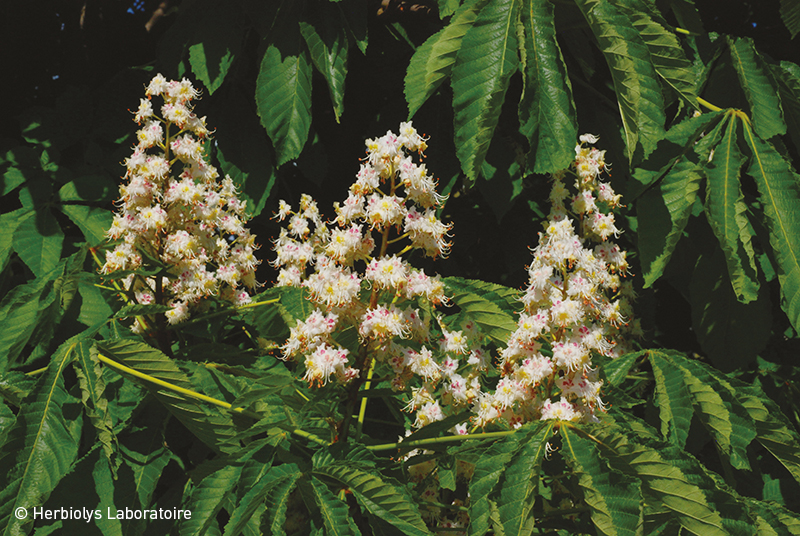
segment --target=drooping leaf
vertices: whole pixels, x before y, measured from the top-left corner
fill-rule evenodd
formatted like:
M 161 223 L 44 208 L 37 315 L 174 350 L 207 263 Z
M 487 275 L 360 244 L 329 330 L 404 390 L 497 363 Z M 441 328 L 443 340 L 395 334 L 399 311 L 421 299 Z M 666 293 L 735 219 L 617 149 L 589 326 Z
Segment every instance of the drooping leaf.
M 345 78 L 347 73 L 349 43 L 346 32 L 338 17 L 337 7 L 324 3 L 318 6 L 317 11 L 311 22 L 300 21 L 300 30 L 307 45 L 310 57 L 315 67 L 325 77 L 337 123 L 344 111 Z
M 778 264 L 778 276 L 781 288 L 782 308 L 796 330 L 800 328 L 800 179 L 780 154 L 769 144 L 756 135 L 747 122 L 743 121 L 745 139 L 751 151 L 750 165 L 747 172 L 756 182 L 770 232 L 770 244 Z
M 630 20 L 618 11 L 611 3 L 600 0 L 578 0 L 576 3 L 583 13 L 594 35 L 610 69 L 620 109 L 626 140 L 629 161 L 633 160 L 637 147 L 641 146 L 643 158 L 650 154 L 664 134 L 664 104 L 662 95 L 648 48 Z
M 79 403 L 65 390 L 64 370 L 75 358 L 75 352 L 82 343 L 84 335 L 80 334 L 60 346 L 34 388 L 22 402 L 19 414 L 0 452 L 0 495 L 0 534 L 7 535 L 28 533 L 33 521 L 32 515 L 20 520 L 13 514 L 17 508 L 25 508 L 31 513 L 33 508 L 42 506 L 58 483 L 68 472 L 77 459 L 81 423 L 69 422 L 64 413 L 69 404 Z
M 224 529 L 223 536 L 232 536 L 238 534 L 270 492 L 286 486 L 292 486 L 302 474 L 296 464 L 291 463 L 277 466 L 270 469 L 240 500 Z
M 771 71 L 755 49 L 751 39 L 745 38 L 727 38 L 733 64 L 751 109 L 754 128 L 761 138 L 768 139 L 774 136 L 786 133 L 786 126 L 783 119 L 781 103 Z
M 707 139 L 716 139 L 721 126 L 712 127 L 715 121 L 719 121 L 723 115 L 711 113 L 686 120 L 671 128 L 651 156 L 635 169 L 634 178 L 649 187 L 637 202 L 637 212 L 645 217 L 639 217 L 639 249 L 642 260 L 645 288 L 650 287 L 663 273 L 686 226 L 701 185 L 702 177 L 698 155 L 693 149 L 697 140 L 708 130 Z
M 521 18 L 524 35 L 522 46 L 524 91 L 519 106 L 520 130 L 528 139 L 531 148 L 528 157 L 528 168 L 535 173 L 548 173 L 567 168 L 574 158 L 574 145 L 577 140 L 577 117 L 570 84 L 564 60 L 556 38 L 554 15 L 554 4 L 546 0 L 533 0 L 522 5 Z
M 474 22 L 479 12 L 488 0 L 470 0 L 460 7 L 455 13 L 446 27 L 430 37 L 421 45 L 416 50 L 410 61 L 405 78 L 405 94 L 409 109 L 409 118 L 413 117 L 416 112 L 438 88 L 450 74 L 464 35 Z
M 351 490 L 360 504 L 373 515 L 385 521 L 409 536 L 420 536 L 429 534 L 428 530 L 407 490 L 399 483 L 387 477 L 381 475 L 374 470 L 357 463 L 337 462 L 325 466 L 315 468 L 312 474 L 335 480 Z
M 724 252 L 731 283 L 738 299 L 743 303 L 749 303 L 757 299 L 759 286 L 755 254 L 752 243 L 753 230 L 747 218 L 744 197 L 740 185 L 740 170 L 745 161 L 737 146 L 736 128 L 738 123 L 732 119 L 726 122 L 723 136 L 709 161 L 703 166 L 708 179 L 705 208 L 708 220 Z
M 457 154 L 464 172 L 471 181 L 477 178 L 492 139 L 511 76 L 518 69 L 519 59 L 517 53 L 518 46 L 516 28 L 519 18 L 520 0 L 497 0 L 486 5 L 464 35 L 452 71 L 451 84 L 453 91 L 454 127 Z
M 643 532 L 644 499 L 642 495 L 641 484 L 639 480 L 610 468 L 603 462 L 597 448 L 593 442 L 566 428 L 563 432 L 564 454 L 577 476 L 584 498 L 591 510 L 592 521 L 600 534 L 611 536 L 641 536 Z
M 20 257 L 37 277 L 41 276 L 50 271 L 58 264 L 61 254 L 64 235 L 59 224 L 48 208 L 40 211 L 32 211 L 21 217 L 13 236 L 13 247 Z
M 275 148 L 279 166 L 299 156 L 307 140 L 311 122 L 311 63 L 296 20 L 292 10 L 280 23 L 262 58 L 256 83 L 256 106 L 262 125 L 266 130 Z
M 5 232 L 0 233 L 0 273 L 4 270 L 11 256 L 13 249 L 13 239 L 14 233 L 20 221 L 20 217 L 25 213 L 25 209 L 17 209 L 17 210 L 0 214 L 0 225 Z
M 452 290 L 451 297 L 454 303 L 475 322 L 488 337 L 501 344 L 505 343 L 512 332 L 516 330 L 517 326 L 514 315 L 519 308 L 518 300 L 520 295 L 518 291 L 492 283 L 453 277 L 449 277 L 444 279 L 448 289 Z
M 691 64 L 685 54 L 680 42 L 675 34 L 668 29 L 669 25 L 653 3 L 646 0 L 624 0 L 616 4 L 630 19 L 633 25 L 638 31 L 649 50 L 656 73 L 683 98 L 688 105 L 697 109 L 696 76 Z

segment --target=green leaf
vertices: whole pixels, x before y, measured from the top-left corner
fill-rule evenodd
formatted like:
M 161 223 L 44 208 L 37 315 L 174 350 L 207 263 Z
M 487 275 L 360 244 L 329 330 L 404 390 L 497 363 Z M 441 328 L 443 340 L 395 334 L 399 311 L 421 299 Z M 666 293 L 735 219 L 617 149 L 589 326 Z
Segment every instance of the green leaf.
M 368 43 L 368 15 L 369 9 L 366 0 L 339 0 L 336 7 L 339 9 L 341 23 L 347 30 L 349 35 L 355 42 L 362 54 L 366 54 Z
M 271 469 L 244 495 L 234 511 L 225 527 L 223 536 L 232 536 L 238 534 L 253 515 L 258 507 L 264 500 L 270 492 L 288 486 L 293 487 L 295 483 L 302 475 L 296 464 L 284 464 Z
M 668 30 L 668 24 L 656 8 L 655 3 L 645 0 L 624 0 L 616 4 L 629 18 L 648 48 L 656 73 L 692 107 L 698 109 L 696 89 L 696 76 L 691 64 L 685 54 L 680 42 L 674 33 Z
M 528 430 L 521 429 L 516 432 L 522 447 L 514 456 L 507 466 L 504 479 L 501 484 L 499 514 L 501 523 L 506 534 L 524 535 L 530 534 L 534 526 L 534 520 L 531 514 L 540 484 L 539 479 L 542 463 L 546 454 L 546 446 L 554 431 L 554 427 L 552 421 L 544 425 L 539 424 L 529 427 Z
M 749 103 L 755 130 L 761 138 L 768 139 L 776 135 L 786 134 L 786 126 L 783 119 L 781 104 L 771 72 L 766 64 L 754 47 L 752 41 L 748 38 L 741 38 L 735 39 L 727 37 L 733 65 L 739 77 L 740 82 Z
M 110 511 L 113 512 L 116 510 L 114 502 L 115 480 L 109 467 L 108 461 L 99 455 L 94 464 L 92 475 L 95 490 L 99 498 L 97 509 L 103 514 L 99 519 L 95 518 L 93 521 L 104 535 L 123 536 L 122 523 L 120 520 L 113 517 L 109 518 L 106 512 Z
M 58 277 L 58 270 L 54 270 L 48 277 L 41 277 L 22 285 L 15 286 L 5 295 L 0 303 L 0 371 L 4 372 L 13 365 L 35 331 L 39 326 L 41 319 L 46 316 L 48 310 L 54 302 L 56 297 L 53 291 L 53 280 Z
M 800 436 L 784 415 L 780 407 L 773 401 L 759 388 L 744 385 L 735 380 L 730 380 L 736 391 L 736 395 L 755 424 L 756 430 L 756 440 L 774 456 L 789 472 L 796 481 L 800 484 Z
M 756 300 L 746 304 L 741 303 L 734 292 L 726 275 L 724 255 L 710 238 L 705 242 L 710 248 L 702 253 L 693 271 L 689 285 L 689 293 L 692 306 L 692 327 L 704 351 L 720 370 L 727 371 L 746 366 L 752 363 L 757 355 L 764 349 L 770 337 L 772 324 L 772 309 L 768 290 L 764 287 L 756 295 Z M 725 321 L 719 322 L 722 317 Z
M 528 154 L 528 168 L 535 173 L 549 173 L 567 168 L 575 157 L 574 146 L 577 141 L 577 117 L 566 66 L 556 36 L 554 17 L 554 4 L 547 0 L 532 0 L 523 5 L 521 13 L 524 41 L 522 48 L 524 88 L 519 107 L 520 132 L 527 137 L 531 148 Z
M 787 315 L 795 330 L 800 330 L 800 186 L 800 179 L 774 147 L 755 135 L 747 122 L 743 121 L 745 139 L 752 153 L 747 173 L 754 179 L 757 185 L 770 232 L 770 241 L 778 266 L 778 278 L 781 286 L 782 308 Z
M 787 127 L 787 131 L 793 142 L 796 149 L 800 152 L 800 66 L 793 63 L 784 61 L 777 65 L 771 66 L 773 76 L 776 81 L 781 102 L 783 106 L 784 116 Z
M 258 119 L 252 112 L 248 97 L 240 86 L 235 86 L 227 90 L 232 97 L 219 104 L 222 108 L 215 117 L 219 116 L 216 140 L 216 156 L 220 163 L 221 172 L 230 175 L 240 194 L 240 199 L 247 201 L 247 212 L 252 217 L 259 215 L 264 208 L 276 179 L 275 167 L 270 151 L 264 150 L 269 144 L 269 139 L 259 125 Z
M 193 513 L 192 517 L 181 521 L 178 534 L 182 536 L 202 535 L 208 530 L 223 504 L 223 500 L 230 494 L 236 485 L 241 474 L 242 468 L 240 464 L 228 463 L 212 473 L 204 477 L 191 491 L 186 505 Z
M 338 462 L 322 467 L 314 468 L 313 474 L 335 480 L 351 490 L 359 503 L 373 515 L 385 521 L 409 536 L 426 536 L 430 534 L 413 501 L 405 488 L 394 480 L 379 474 L 374 469 L 366 467 L 362 464 L 351 462 Z
M 488 0 L 469 0 L 457 10 L 447 26 L 427 39 L 424 43 L 417 48 L 409 63 L 405 79 L 405 94 L 409 109 L 409 120 L 417 111 L 450 75 L 464 36 L 468 29 L 472 27 L 478 14 Z
M 113 311 L 103 293 L 93 281 L 98 280 L 93 278 L 88 281 L 81 279 L 78 284 L 79 291 L 81 299 L 81 306 L 78 318 L 78 321 L 88 326 L 92 326 L 104 322 L 112 316 Z
M 519 18 L 520 0 L 497 0 L 488 4 L 481 10 L 472 26 L 465 33 L 452 70 L 452 78 L 455 143 L 463 171 L 471 181 L 476 179 L 483 163 L 496 127 L 511 75 L 517 70 L 519 62 L 516 27 Z
M 243 13 L 238 2 L 222 4 L 214 1 L 203 0 L 190 6 L 197 14 L 192 26 L 193 37 L 189 41 L 189 61 L 192 71 L 208 90 L 209 94 L 213 94 L 222 84 L 235 58 L 240 52 L 244 28 Z
M 443 19 L 455 13 L 459 6 L 460 0 L 438 0 L 439 18 Z
M 74 182 L 69 182 L 59 189 L 58 196 L 62 202 L 58 207 L 80 229 L 90 246 L 104 243 L 106 239 L 106 232 L 111 226 L 114 216 L 110 211 L 103 208 L 95 207 L 81 203 L 83 199 L 78 192 Z
M 800 31 L 800 3 L 796 0 L 780 0 L 780 11 L 781 17 L 787 29 L 790 33 L 793 40 Z
M 707 486 L 708 479 L 699 464 L 681 449 L 671 448 L 661 442 L 657 447 L 649 445 L 635 434 L 626 434 L 618 426 L 596 425 L 587 429 L 599 442 L 603 454 L 610 466 L 617 470 L 640 479 L 645 497 L 650 497 L 668 511 L 670 516 L 686 529 L 697 536 L 728 536 L 720 513 L 710 504 L 705 491 L 700 485 Z M 675 462 L 690 461 L 679 467 Z
M 470 522 L 468 529 L 468 536 L 485 534 L 489 529 L 492 523 L 493 509 L 491 497 L 495 494 L 500 479 L 506 471 L 506 467 L 522 446 L 516 437 L 512 436 L 501 440 L 497 441 L 481 452 L 481 457 L 476 461 L 474 473 L 469 485 L 470 504 L 469 511 Z M 493 513 L 499 517 L 499 512 Z
M 652 286 L 662 275 L 684 231 L 700 188 L 702 177 L 697 153 L 693 149 L 697 140 L 717 121 L 722 118 L 722 114 L 710 113 L 686 120 L 671 128 L 650 157 L 634 170 L 634 177 L 649 187 L 636 203 L 639 216 L 639 250 L 642 260 L 645 288 Z M 715 139 L 720 126 L 718 124 L 705 138 Z
M 86 413 L 96 430 L 98 439 L 109 463 L 116 463 L 114 459 L 117 448 L 117 439 L 113 430 L 114 423 L 108 409 L 108 401 L 105 393 L 106 385 L 103 376 L 103 370 L 97 357 L 95 348 L 87 341 L 82 341 L 75 349 L 74 370 L 78 379 L 81 392 L 81 399 Z
M 10 258 L 13 248 L 13 238 L 15 231 L 19 224 L 20 216 L 24 214 L 24 209 L 18 209 L 14 211 L 5 213 L 0 215 L 0 227 L 3 231 L 0 235 L 0 273 L 4 270 Z
M 639 33 L 627 18 L 622 15 L 611 3 L 600 0 L 577 0 L 576 3 L 583 13 L 594 35 L 610 69 L 620 109 L 625 135 L 629 161 L 633 160 L 637 148 L 640 144 L 645 158 L 655 148 L 657 143 L 664 136 L 664 104 L 662 94 L 648 48 Z
M 759 284 L 757 274 L 755 254 L 752 243 L 753 231 L 746 214 L 747 209 L 740 185 L 740 170 L 744 162 L 743 156 L 737 147 L 736 128 L 736 120 L 729 120 L 726 125 L 722 139 L 714 150 L 713 157 L 705 164 L 704 169 L 708 178 L 705 208 L 709 222 L 724 252 L 731 283 L 738 299 L 743 303 L 753 302 L 758 296 Z
M 610 468 L 602 461 L 598 450 L 594 443 L 565 427 L 562 433 L 565 457 L 576 474 L 586 502 L 591 510 L 592 521 L 600 534 L 611 536 L 620 536 L 624 535 L 639 536 L 643 534 L 644 499 L 642 493 L 640 481 Z
M 296 20 L 291 19 L 282 21 L 268 46 L 262 58 L 256 83 L 256 98 L 257 111 L 261 121 L 274 145 L 279 166 L 299 156 L 307 140 L 311 122 L 311 65 Z
M 334 536 L 347 536 L 359 533 L 350 516 L 348 505 L 343 501 L 336 497 L 326 485 L 318 479 L 312 476 L 309 483 L 314 493 L 315 504 L 319 513 L 322 518 L 325 529 L 327 535 Z
M 452 291 L 451 299 L 472 320 L 480 327 L 484 334 L 499 344 L 505 344 L 511 333 L 517 329 L 517 323 L 514 316 L 519 307 L 520 292 L 513 289 L 488 282 L 452 277 L 448 277 L 443 280 L 448 289 Z
M 684 448 L 688 437 L 693 412 L 692 400 L 684 379 L 683 372 L 672 363 L 662 357 L 657 353 L 652 353 L 649 360 L 652 366 L 655 382 L 655 401 L 659 409 L 662 436 L 680 448 Z
M 80 424 L 68 421 L 63 411 L 76 401 L 66 392 L 64 377 L 65 368 L 75 359 L 75 353 L 83 342 L 81 333 L 61 345 L 53 356 L 46 370 L 38 380 L 35 387 L 22 402 L 19 414 L 0 453 L 0 473 L 6 484 L 0 488 L 0 534 L 6 535 L 27 533 L 33 522 L 32 515 L 21 521 L 13 515 L 16 508 L 26 508 L 30 512 L 32 508 L 42 506 L 58 483 L 68 472 L 77 459 Z
M 236 434 L 237 430 L 230 416 L 215 407 L 209 408 L 208 404 L 183 395 L 168 388 L 152 385 L 145 382 L 144 386 L 155 394 L 156 398 L 177 418 L 202 441 L 216 451 L 229 451 L 237 449 L 236 445 L 227 443 Z M 166 355 L 144 343 L 132 340 L 115 340 L 96 343 L 99 353 L 140 372 L 144 373 L 184 389 L 195 390 L 189 378 Z
M 48 208 L 40 211 L 32 211 L 20 218 L 18 226 L 14 233 L 13 242 L 13 247 L 23 261 L 37 277 L 41 276 L 54 268 L 60 259 L 64 235 L 57 221 Z
M 311 59 L 318 71 L 324 76 L 327 83 L 334 113 L 338 123 L 344 111 L 344 103 L 345 79 L 347 73 L 348 55 L 349 44 L 345 28 L 339 21 L 337 7 L 324 3 L 318 6 L 312 24 L 303 21 L 299 23 L 301 33 L 306 42 Z

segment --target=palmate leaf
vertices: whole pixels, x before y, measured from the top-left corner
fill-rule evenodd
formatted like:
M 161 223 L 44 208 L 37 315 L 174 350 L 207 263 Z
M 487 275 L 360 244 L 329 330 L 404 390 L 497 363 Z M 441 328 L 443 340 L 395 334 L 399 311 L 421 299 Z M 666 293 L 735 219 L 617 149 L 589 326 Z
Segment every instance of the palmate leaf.
M 491 283 L 454 277 L 449 277 L 444 279 L 450 296 L 455 304 L 475 322 L 488 337 L 500 344 L 504 344 L 512 332 L 517 329 L 517 324 L 514 318 L 515 311 L 519 308 L 518 301 L 520 293 L 514 289 Z
M 383 520 L 409 536 L 421 536 L 430 534 L 414 502 L 404 487 L 394 480 L 379 474 L 376 470 L 361 463 L 343 461 L 315 468 L 312 474 L 332 479 L 349 489 L 354 495 L 359 503 L 374 516 Z
M 421 45 L 417 48 L 409 63 L 405 79 L 405 94 L 409 109 L 409 118 L 413 117 L 416 112 L 438 88 L 450 74 L 464 35 L 474 22 L 479 12 L 489 0 L 470 0 L 462 5 L 455 13 L 446 27 L 430 37 Z
M 726 121 L 722 138 L 715 148 L 713 155 L 703 167 L 708 179 L 705 208 L 708 220 L 725 254 L 730 280 L 737 297 L 742 303 L 753 302 L 758 296 L 759 283 L 757 276 L 756 260 L 752 242 L 753 231 L 746 214 L 747 209 L 740 185 L 739 175 L 744 159 L 737 146 L 737 138 L 736 134 L 737 122 L 732 118 Z
M 800 179 L 783 157 L 770 145 L 755 134 L 747 121 L 743 121 L 744 136 L 751 152 L 750 165 L 747 172 L 756 182 L 770 232 L 770 243 L 778 265 L 778 276 L 781 289 L 782 307 L 796 331 L 800 329 Z
M 523 446 L 514 456 L 505 468 L 505 472 L 500 491 L 499 519 L 506 534 L 525 535 L 531 533 L 534 526 L 534 520 L 531 514 L 539 487 L 539 475 L 546 452 L 546 445 L 554 432 L 553 420 L 546 424 L 541 424 L 518 430 L 515 435 L 519 436 L 519 443 Z
M 229 415 L 210 409 L 203 403 L 166 388 L 145 384 L 165 407 L 202 441 L 214 450 L 231 452 L 237 448 L 235 442 L 227 443 L 237 434 L 237 429 Z M 195 390 L 189 378 L 168 357 L 158 350 L 138 341 L 121 339 L 109 341 L 97 342 L 99 353 L 138 371 L 190 391 Z
M 295 464 L 290 464 L 292 471 L 281 478 L 272 486 L 267 495 L 265 502 L 267 506 L 266 512 L 262 516 L 262 520 L 261 527 L 262 533 L 269 535 L 285 535 L 283 528 L 285 523 L 290 497 L 296 486 L 298 480 L 302 475 Z M 275 469 L 278 469 L 286 466 L 280 466 Z
M 496 0 L 488 4 L 481 10 L 472 26 L 465 33 L 452 70 L 451 84 L 453 91 L 454 129 L 457 154 L 464 172 L 471 181 L 476 179 L 484 161 L 497 124 L 511 75 L 517 70 L 519 62 L 517 51 L 517 29 L 521 0 Z
M 600 0 L 576 0 L 576 4 L 582 11 L 594 35 L 610 69 L 620 109 L 625 135 L 629 161 L 632 161 L 638 146 L 642 148 L 642 157 L 646 157 L 655 148 L 658 141 L 663 137 L 665 117 L 663 97 L 647 46 L 629 19 L 619 12 L 611 3 Z
M 528 138 L 531 147 L 528 157 L 528 168 L 535 173 L 549 173 L 567 168 L 574 158 L 574 147 L 577 137 L 577 120 L 575 106 L 564 60 L 555 35 L 554 4 L 547 0 L 533 0 L 524 3 L 521 9 L 521 19 L 524 35 L 522 46 L 524 92 L 519 105 L 520 132 Z
M 733 65 L 739 77 L 740 83 L 750 105 L 755 130 L 761 138 L 768 139 L 774 136 L 786 133 L 786 126 L 783 119 L 781 104 L 771 72 L 766 64 L 755 49 L 751 40 L 747 38 L 735 38 L 727 37 L 728 43 Z
M 311 122 L 311 103 L 312 71 L 306 48 L 300 33 L 293 9 L 283 19 L 278 21 L 278 29 L 274 34 L 262 58 L 256 84 L 256 102 L 258 115 L 274 146 L 279 166 L 299 156 L 307 140 Z
M 347 71 L 349 42 L 345 28 L 341 23 L 337 7 L 327 3 L 321 3 L 316 9 L 314 18 L 310 23 L 303 21 L 299 22 L 301 33 L 307 45 L 311 60 L 316 68 L 325 78 L 328 88 L 336 119 L 338 123 L 344 110 L 344 103 L 345 79 Z
M 708 483 L 708 479 L 696 461 L 683 470 L 676 466 L 675 460 L 691 459 L 683 450 L 660 443 L 652 446 L 642 437 L 634 433 L 627 433 L 619 426 L 596 425 L 587 427 L 587 431 L 597 440 L 603 456 L 612 468 L 639 479 L 642 483 L 642 491 L 646 502 L 658 501 L 683 528 L 698 536 L 727 536 L 720 513 L 711 506 L 704 491 L 695 481 Z
M 686 120 L 671 128 L 651 156 L 635 169 L 634 178 L 649 187 L 637 202 L 637 212 L 647 217 L 639 217 L 639 250 L 642 260 L 645 288 L 652 286 L 662 275 L 683 233 L 702 182 L 702 177 L 698 154 L 693 149 L 703 133 L 710 130 L 706 138 L 715 139 L 720 127 L 713 124 L 722 118 L 723 114 L 711 113 Z
M 0 453 L 0 532 L 3 536 L 27 534 L 33 519 L 31 515 L 21 521 L 14 516 L 15 509 L 22 507 L 32 512 L 31 508 L 41 506 L 47 499 L 60 480 L 66 475 L 77 459 L 80 433 L 80 421 L 68 422 L 63 412 L 69 404 L 80 403 L 67 393 L 64 380 L 65 369 L 75 358 L 76 353 L 85 342 L 82 333 L 61 345 L 53 356 L 46 370 L 39 379 L 34 388 L 23 400 L 16 420 Z
M 611 536 L 620 536 L 624 535 L 639 536 L 643 535 L 643 522 L 644 504 L 640 481 L 608 467 L 602 460 L 595 444 L 591 441 L 565 427 L 562 432 L 565 457 L 576 474 L 586 502 L 591 510 L 592 521 L 600 534 Z

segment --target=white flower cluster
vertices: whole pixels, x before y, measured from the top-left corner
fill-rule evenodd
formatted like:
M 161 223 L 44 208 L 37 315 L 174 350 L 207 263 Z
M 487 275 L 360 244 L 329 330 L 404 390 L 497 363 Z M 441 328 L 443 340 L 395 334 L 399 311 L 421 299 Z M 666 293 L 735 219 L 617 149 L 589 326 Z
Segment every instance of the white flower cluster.
M 628 268 L 626 254 L 609 237 L 619 235 L 612 210 L 619 206 L 620 198 L 607 183 L 601 183 L 598 178 L 608 167 L 604 160 L 605 152 L 584 145 L 596 143 L 596 136 L 583 135 L 576 149 L 574 193 L 564 183 L 566 172 L 554 175 L 550 199 L 552 208 L 529 269 L 529 284 L 523 298 L 524 310 L 520 315 L 518 325 L 501 354 L 501 377 L 494 393 L 483 393 L 473 406 L 477 424 L 482 426 L 500 419 L 515 427 L 532 420 L 594 421 L 598 410 L 605 409 L 600 397 L 601 382 L 592 363 L 592 355 L 615 357 L 629 351 L 628 337 L 642 333 L 638 321 L 633 321 L 631 303 L 635 296 L 631 283 L 620 281 Z
M 298 321 L 282 348 L 285 358 L 305 357 L 305 379 L 315 385 L 326 385 L 333 377 L 343 384 L 362 374 L 376 358 L 382 377 L 389 376 L 396 391 L 411 388 L 411 401 L 406 409 L 416 412 L 417 428 L 442 419 L 457 407 L 466 409 L 480 390 L 479 374 L 489 366 L 490 358 L 480 345 L 481 337 L 476 326 L 467 320 L 457 330 L 449 329 L 436 317 L 441 338 L 431 334 L 431 318 L 423 318 L 417 305 L 423 301 L 435 306 L 447 301 L 442 280 L 410 265 L 401 255 L 414 248 L 431 257 L 447 255 L 450 245 L 447 239 L 450 227 L 435 216 L 443 200 L 424 164 L 416 164 L 411 154 L 425 150 L 426 142 L 409 123 L 401 123 L 399 135 L 389 132 L 383 137 L 366 141 L 367 155 L 343 204 L 334 204 L 337 216 L 331 229 L 324 223 L 314 200 L 303 194 L 297 211 L 281 200 L 276 218 L 289 223 L 275 242 L 276 259 L 274 265 L 281 268 L 277 284 L 305 287 L 317 308 L 306 321 Z M 352 327 L 359 335 L 361 358 L 336 344 L 335 337 Z M 408 243 L 401 251 L 389 254 L 390 246 L 405 239 Z
M 159 281 L 133 274 L 125 278 L 125 288 L 132 293 L 140 304 L 161 303 L 172 307 L 165 315 L 172 325 L 189 317 L 192 308 L 208 296 L 219 296 L 237 305 L 248 303 L 251 299 L 248 290 L 256 287 L 255 269 L 259 261 L 255 257 L 255 238 L 246 227 L 245 203 L 238 199 L 235 187 L 229 176 L 218 182 L 218 170 L 206 161 L 202 142 L 210 135 L 204 119 L 193 114 L 191 101 L 199 96 L 189 80 L 168 81 L 160 74 L 152 79 L 135 115 L 135 121 L 142 126 L 137 135 L 138 143 L 125 163 L 127 170 L 120 192 L 119 208 L 107 233 L 109 239 L 118 242 L 108 253 L 101 273 L 108 274 L 121 270 L 135 270 L 141 266 L 143 255 L 156 259 L 168 267 L 168 275 Z M 163 100 L 160 118 L 154 110 L 151 98 L 160 96 Z M 133 330 L 142 330 L 138 320 Z

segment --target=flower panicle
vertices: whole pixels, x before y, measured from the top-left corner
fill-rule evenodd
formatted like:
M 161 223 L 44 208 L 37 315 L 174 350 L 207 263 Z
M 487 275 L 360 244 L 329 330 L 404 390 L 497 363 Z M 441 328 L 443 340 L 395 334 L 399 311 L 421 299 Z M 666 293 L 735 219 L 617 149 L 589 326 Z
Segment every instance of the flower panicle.
M 140 126 L 131 155 L 125 161 L 126 169 L 114 218 L 106 236 L 116 244 L 107 252 L 102 274 L 109 274 L 121 270 L 138 270 L 147 256 L 167 265 L 167 274 L 159 282 L 153 278 L 131 275 L 124 281 L 125 289 L 135 296 L 138 303 L 159 303 L 171 306 L 165 317 L 171 325 L 188 319 L 194 311 L 207 305 L 206 298 L 217 296 L 238 306 L 251 302 L 250 292 L 257 287 L 255 270 L 260 261 L 253 255 L 258 246 L 247 227 L 246 202 L 239 199 L 236 187 L 228 175 L 220 180 L 218 170 L 207 161 L 202 141 L 210 135 L 205 120 L 194 115 L 192 102 L 200 95 L 188 79 L 168 81 L 159 73 L 149 83 L 133 119 Z M 163 102 L 158 115 L 153 97 L 160 97 Z M 143 329 L 136 323 L 133 330 Z

